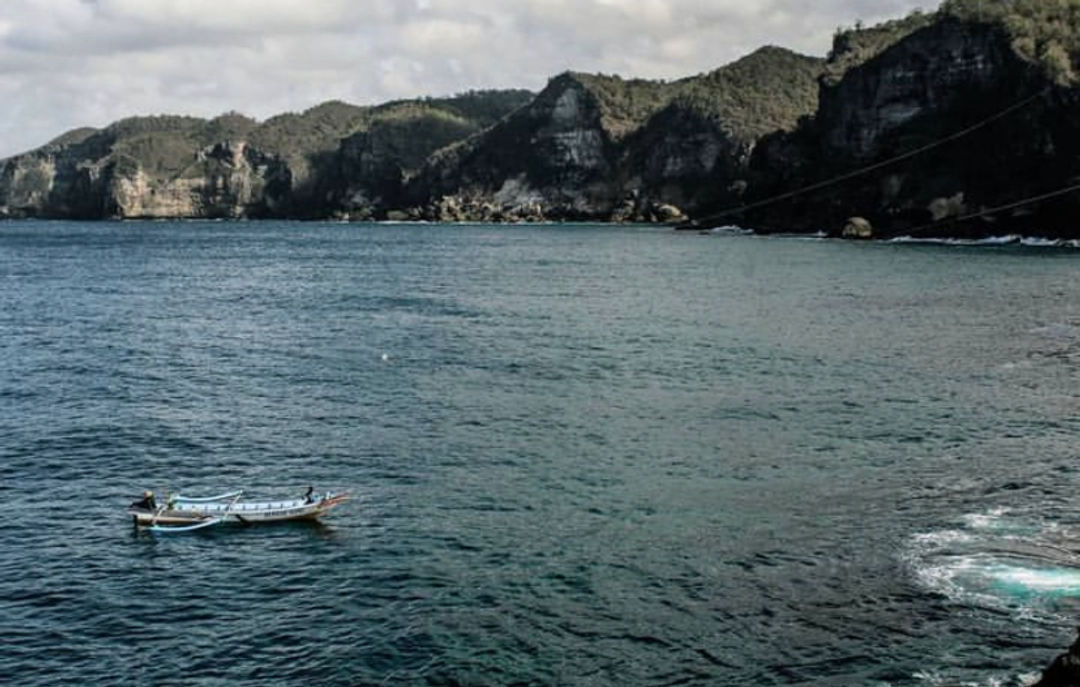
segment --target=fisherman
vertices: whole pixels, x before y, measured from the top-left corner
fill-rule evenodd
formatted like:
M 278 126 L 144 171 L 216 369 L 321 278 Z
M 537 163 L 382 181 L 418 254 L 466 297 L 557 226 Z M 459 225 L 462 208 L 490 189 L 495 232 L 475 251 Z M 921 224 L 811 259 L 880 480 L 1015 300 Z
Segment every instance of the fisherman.
M 313 494 L 313 486 L 309 486 L 304 496 L 304 501 L 307 505 L 314 501 Z
M 141 500 L 132 503 L 130 507 L 137 509 L 142 509 L 152 511 L 156 509 L 156 501 L 152 491 L 145 491 Z

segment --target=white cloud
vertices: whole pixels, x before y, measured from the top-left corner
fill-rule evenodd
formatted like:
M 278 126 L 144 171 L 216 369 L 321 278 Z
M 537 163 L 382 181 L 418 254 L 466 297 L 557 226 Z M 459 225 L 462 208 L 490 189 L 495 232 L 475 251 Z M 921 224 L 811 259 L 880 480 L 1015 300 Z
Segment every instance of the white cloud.
M 916 0 L 818 0 L 810 11 L 798 0 L 348 0 L 6 0 L 0 4 L 0 139 L 0 157 L 29 149 L 79 125 L 101 126 L 127 115 L 165 112 L 211 116 L 234 109 L 262 118 L 279 112 L 302 110 L 332 97 L 366 105 L 394 98 L 446 94 L 473 88 L 542 87 L 548 77 L 567 69 L 653 78 L 676 78 L 713 69 L 768 43 L 822 55 L 836 26 L 900 16 L 921 4 Z

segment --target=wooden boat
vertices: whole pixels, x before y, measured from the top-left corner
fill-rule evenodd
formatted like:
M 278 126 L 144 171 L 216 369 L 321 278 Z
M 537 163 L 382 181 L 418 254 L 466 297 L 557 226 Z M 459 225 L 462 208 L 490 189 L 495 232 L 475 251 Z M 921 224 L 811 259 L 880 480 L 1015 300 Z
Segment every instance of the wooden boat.
M 189 497 L 178 494 L 168 496 L 160 506 L 149 491 L 142 501 L 131 505 L 127 511 L 136 526 L 144 526 L 154 533 L 188 532 L 226 523 L 255 524 L 300 520 L 313 520 L 349 499 L 349 494 L 327 492 L 315 495 L 310 488 L 304 498 L 263 501 L 242 501 L 243 490 L 206 497 Z

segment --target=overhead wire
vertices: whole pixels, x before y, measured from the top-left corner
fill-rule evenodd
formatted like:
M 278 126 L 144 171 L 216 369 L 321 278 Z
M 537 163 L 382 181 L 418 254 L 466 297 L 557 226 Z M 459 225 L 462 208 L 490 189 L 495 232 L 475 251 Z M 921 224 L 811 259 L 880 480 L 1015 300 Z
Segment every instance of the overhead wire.
M 996 113 L 945 137 L 898 155 L 837 176 L 745 205 L 728 209 L 708 216 L 697 221 L 698 225 L 711 223 L 716 220 L 764 207 L 841 183 L 923 154 L 971 134 L 1027 106 L 1050 91 L 1050 86 L 1019 101 Z
M 1073 192 L 1080 191 L 1080 182 L 1063 188 L 996 207 L 985 209 L 959 216 L 945 218 L 908 230 L 908 234 L 918 234 L 934 228 L 954 223 L 960 223 L 970 220 L 988 216 L 1062 196 Z

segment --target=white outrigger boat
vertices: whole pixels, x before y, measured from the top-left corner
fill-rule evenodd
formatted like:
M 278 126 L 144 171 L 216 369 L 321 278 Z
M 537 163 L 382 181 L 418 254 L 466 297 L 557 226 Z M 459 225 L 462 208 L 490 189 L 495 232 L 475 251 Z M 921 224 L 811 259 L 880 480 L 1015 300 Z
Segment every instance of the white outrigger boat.
M 158 505 L 152 492 L 146 492 L 142 501 L 132 504 L 127 511 L 136 526 L 144 526 L 154 533 L 189 532 L 229 522 L 244 524 L 270 523 L 297 520 L 313 520 L 349 499 L 349 494 L 327 492 L 315 495 L 310 488 L 304 498 L 255 502 L 241 500 L 243 490 L 207 497 L 187 497 L 179 494 L 169 495 L 163 505 Z

